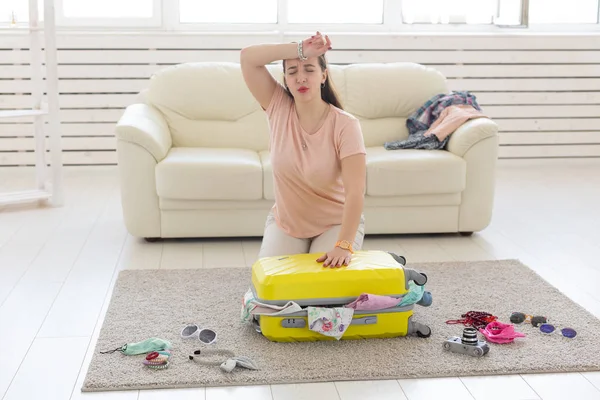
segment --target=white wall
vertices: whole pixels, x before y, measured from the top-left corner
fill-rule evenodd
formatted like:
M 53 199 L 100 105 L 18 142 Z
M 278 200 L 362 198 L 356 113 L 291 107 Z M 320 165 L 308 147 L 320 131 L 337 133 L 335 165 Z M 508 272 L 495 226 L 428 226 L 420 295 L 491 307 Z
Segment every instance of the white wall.
M 335 49 L 328 54 L 330 63 L 352 63 L 412 61 L 438 68 L 448 78 L 451 89 L 472 91 L 487 114 L 499 123 L 501 131 L 500 158 L 577 157 L 600 157 L 600 33 L 588 33 L 563 35 L 538 33 L 488 34 L 407 33 L 403 34 L 330 34 Z M 133 102 L 137 92 L 144 88 L 150 75 L 166 65 L 192 61 L 238 61 L 240 48 L 249 44 L 264 42 L 290 42 L 306 35 L 167 33 L 93 33 L 63 32 L 58 36 L 60 85 L 63 129 L 64 162 L 68 165 L 116 164 L 113 128 L 124 107 Z M 0 109 L 29 107 L 30 75 L 28 41 L 26 34 L 0 32 Z M 32 129 L 28 119 L 0 121 L 0 166 L 34 164 Z

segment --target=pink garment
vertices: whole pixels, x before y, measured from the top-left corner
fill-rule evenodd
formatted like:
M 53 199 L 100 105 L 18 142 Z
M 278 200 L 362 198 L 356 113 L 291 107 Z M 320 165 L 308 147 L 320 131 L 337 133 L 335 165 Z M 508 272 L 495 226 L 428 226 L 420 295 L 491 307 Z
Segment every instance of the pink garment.
M 486 338 L 489 342 L 504 344 L 513 342 L 515 338 L 520 337 L 525 337 L 526 335 L 520 332 L 515 331 L 513 325 L 509 324 L 505 324 L 498 321 L 494 321 L 487 325 L 485 329 L 481 328 L 479 330 Z
M 398 305 L 402 300 L 397 298 L 390 297 L 370 294 L 362 294 L 354 301 L 346 305 L 347 308 L 353 308 L 356 310 L 377 310 L 394 307 Z
M 439 116 L 425 133 L 424 136 L 429 136 L 434 133 L 438 137 L 439 141 L 443 141 L 448 136 L 452 133 L 468 120 L 476 118 L 488 117 L 472 106 L 462 104 L 460 105 L 455 105 L 445 108 Z
M 345 200 L 345 193 L 341 175 L 341 160 L 349 156 L 366 153 L 364 141 L 359 120 L 350 114 L 332 105 L 330 107 L 323 123 L 315 133 L 308 133 L 302 128 L 297 115 L 294 101 L 286 92 L 282 85 L 277 84 L 271 102 L 265 111 L 268 117 L 270 129 L 270 140 L 269 145 L 275 203 L 273 209 L 276 223 L 285 233 L 296 238 L 310 238 L 320 235 L 331 227 L 342 223 Z

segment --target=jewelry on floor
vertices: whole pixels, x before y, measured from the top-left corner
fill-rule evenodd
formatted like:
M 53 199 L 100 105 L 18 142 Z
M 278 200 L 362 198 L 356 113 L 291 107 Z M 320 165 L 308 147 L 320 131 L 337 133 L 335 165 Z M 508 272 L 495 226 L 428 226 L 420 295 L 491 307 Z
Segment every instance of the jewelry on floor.
M 446 321 L 446 324 L 462 324 L 466 326 L 471 326 L 477 329 L 481 329 L 486 327 L 490 323 L 495 321 L 499 318 L 487 312 L 477 311 L 470 311 L 461 315 L 461 319 L 454 320 L 450 320 Z
M 171 355 L 170 351 L 165 350 L 163 351 L 155 351 L 147 354 L 145 358 L 142 362 L 142 364 L 151 369 L 164 369 L 168 368 L 169 364 L 169 359 Z

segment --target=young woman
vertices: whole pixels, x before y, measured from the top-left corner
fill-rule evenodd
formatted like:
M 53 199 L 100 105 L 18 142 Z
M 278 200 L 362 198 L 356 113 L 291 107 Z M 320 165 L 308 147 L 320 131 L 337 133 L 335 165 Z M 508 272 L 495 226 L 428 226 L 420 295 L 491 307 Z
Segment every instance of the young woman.
M 361 248 L 364 235 L 363 207 L 366 178 L 365 146 L 359 120 L 343 110 L 328 73 L 325 53 L 332 47 L 329 38 L 318 33 L 298 43 L 282 44 L 263 44 L 246 47 L 241 52 L 240 63 L 247 87 L 268 115 L 270 130 L 270 153 L 274 183 L 275 203 L 267 219 L 259 257 L 307 253 L 325 253 L 317 259 L 326 266 L 337 267 L 348 264 L 354 251 Z M 266 69 L 265 65 L 283 59 L 284 85 L 279 84 Z

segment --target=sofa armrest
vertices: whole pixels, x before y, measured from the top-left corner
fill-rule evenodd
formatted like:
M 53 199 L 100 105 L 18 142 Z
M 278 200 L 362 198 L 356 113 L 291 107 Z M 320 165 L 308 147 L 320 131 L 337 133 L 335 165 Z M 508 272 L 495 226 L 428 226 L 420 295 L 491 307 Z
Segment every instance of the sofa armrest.
M 482 230 L 488 226 L 491 220 L 493 210 L 496 174 L 496 165 L 498 156 L 499 144 L 498 125 L 488 118 L 477 118 L 466 122 L 453 133 L 448 143 L 447 150 L 460 157 L 466 162 L 466 186 L 461 195 L 461 204 L 459 208 L 458 232 L 473 232 Z
M 498 127 L 496 123 L 487 118 L 477 118 L 468 121 L 459 127 L 451 136 L 447 145 L 447 150 L 460 157 L 463 157 L 471 147 L 484 140 L 498 135 Z
M 118 122 L 116 128 L 116 135 L 118 140 L 139 145 L 152 155 L 157 163 L 165 158 L 172 145 L 172 139 L 168 125 L 162 114 L 158 110 L 151 106 L 146 104 L 134 104 L 127 107 L 124 113 Z

